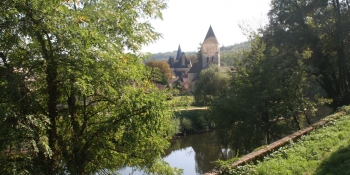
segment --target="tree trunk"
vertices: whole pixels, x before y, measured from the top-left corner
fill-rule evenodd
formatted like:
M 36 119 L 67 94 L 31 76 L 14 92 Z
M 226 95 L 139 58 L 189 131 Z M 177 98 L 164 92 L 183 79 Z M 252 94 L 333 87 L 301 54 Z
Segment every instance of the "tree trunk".
M 295 123 L 295 125 L 296 125 L 298 130 L 301 130 L 298 119 L 297 118 L 294 114 L 293 116 L 293 119 Z
M 311 126 L 311 123 L 306 112 L 304 112 L 305 117 L 309 126 Z
M 337 97 L 335 102 L 337 106 L 341 106 L 347 104 L 349 93 L 348 94 L 347 69 L 344 48 L 344 44 L 342 36 L 341 16 L 339 0 L 333 0 L 333 5 L 335 13 L 336 19 L 335 34 L 334 38 L 336 45 L 337 58 L 338 70 L 338 74 L 339 74 L 338 78 L 338 82 L 340 89 L 339 88 L 339 93 Z
M 50 126 L 47 132 L 48 136 L 49 146 L 52 152 L 51 158 L 47 157 L 46 162 L 48 167 L 48 174 L 56 174 L 56 164 L 57 150 L 56 146 L 57 142 L 57 128 L 56 121 L 58 117 L 58 111 L 56 107 L 58 104 L 59 93 L 58 90 L 58 83 L 57 79 L 58 73 L 57 68 L 57 64 L 54 58 L 49 36 L 46 34 L 47 40 L 46 42 L 43 36 L 44 32 L 37 31 L 37 38 L 40 43 L 42 51 L 43 56 L 47 63 L 46 68 L 46 78 L 48 98 L 47 104 L 48 112 L 48 117 L 50 120 Z

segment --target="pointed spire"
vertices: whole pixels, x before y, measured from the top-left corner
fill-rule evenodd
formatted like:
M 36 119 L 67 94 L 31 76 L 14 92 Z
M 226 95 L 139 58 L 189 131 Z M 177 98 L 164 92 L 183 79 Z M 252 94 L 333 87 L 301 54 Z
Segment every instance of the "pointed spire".
M 204 40 L 208 39 L 208 38 L 212 37 L 216 38 L 216 37 L 210 24 L 210 27 Z
M 180 60 L 180 59 L 182 55 L 182 51 L 181 50 L 180 43 L 178 49 L 177 53 L 176 60 Z
M 213 43 L 219 44 L 218 40 L 217 40 L 212 28 L 210 24 L 210 26 L 209 29 L 205 38 L 203 42 L 204 43 L 208 42 Z

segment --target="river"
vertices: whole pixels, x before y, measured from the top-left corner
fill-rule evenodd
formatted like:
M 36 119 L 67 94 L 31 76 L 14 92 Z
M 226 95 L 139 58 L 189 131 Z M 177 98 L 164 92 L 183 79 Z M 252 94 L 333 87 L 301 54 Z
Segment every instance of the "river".
M 170 148 L 166 151 L 166 155 L 162 158 L 173 167 L 180 168 L 184 170 L 184 175 L 196 175 L 203 174 L 213 169 L 215 166 L 212 162 L 220 159 L 225 160 L 234 156 L 234 153 L 228 149 L 223 149 L 217 141 L 215 137 L 215 131 L 206 132 L 199 134 L 195 134 L 182 137 L 178 138 L 172 140 Z M 124 175 L 130 175 L 128 174 L 137 175 L 141 175 L 142 173 L 137 171 L 132 173 L 132 168 L 128 167 L 123 169 L 118 172 Z

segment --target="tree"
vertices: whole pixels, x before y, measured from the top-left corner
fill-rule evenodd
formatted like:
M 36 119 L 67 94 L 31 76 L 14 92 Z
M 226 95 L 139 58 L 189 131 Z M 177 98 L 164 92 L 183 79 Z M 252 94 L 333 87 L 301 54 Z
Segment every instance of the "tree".
M 315 77 L 315 82 L 324 89 L 328 97 L 334 101 L 330 104 L 334 109 L 340 106 L 350 104 L 349 81 L 349 70 L 348 66 L 349 48 L 349 1 L 345 0 L 322 0 L 318 1 L 314 0 L 306 0 L 298 1 L 284 0 L 282 1 L 272 1 L 269 16 L 270 21 L 267 27 L 261 30 L 264 40 L 269 47 L 276 47 L 281 50 L 285 50 L 289 55 L 293 55 L 296 51 L 300 52 L 309 48 L 312 54 L 309 59 L 304 60 L 304 63 L 309 66 L 308 71 L 310 75 Z
M 283 134 L 287 134 L 299 129 L 299 121 L 304 108 L 309 110 L 313 108 L 312 104 L 309 99 L 305 97 L 305 90 L 308 84 L 307 77 L 301 60 L 308 58 L 310 54 L 307 50 L 302 53 L 295 53 L 295 57 L 288 57 L 283 50 L 279 50 L 275 48 L 267 48 L 265 43 L 256 34 L 251 41 L 252 48 L 251 51 L 246 53 L 243 59 L 237 66 L 237 73 L 232 77 L 228 91 L 217 97 L 212 104 L 211 109 L 214 116 L 217 136 L 223 144 L 237 150 L 244 151 L 250 151 L 264 144 L 268 144 L 277 139 L 281 138 Z
M 167 61 L 163 61 L 151 60 L 146 63 L 147 66 L 151 67 L 151 77 L 152 81 L 157 83 L 164 84 L 168 85 L 167 80 L 169 80 L 171 78 L 172 74 L 172 70 L 169 65 Z
M 149 23 L 142 19 L 162 17 L 160 11 L 167 6 L 162 0 L 150 1 L 133 0 L 129 1 L 85 1 L 81 0 L 45 1 L 40 0 L 26 1 L 5 0 L 1 3 L 0 18 L 0 106 L 1 110 L 0 115 L 0 174 L 90 174 L 112 172 L 124 166 L 134 166 L 154 172 L 166 167 L 162 173 L 174 173 L 171 169 L 159 161 L 164 149 L 169 146 L 167 140 L 174 131 L 170 124 L 171 116 L 165 104 L 166 95 L 156 89 L 146 78 L 150 73 L 142 63 L 142 56 L 134 54 L 144 45 L 157 39 L 161 34 L 156 33 Z M 134 52 L 125 54 L 124 48 Z M 157 169 L 152 165 L 163 166 Z
M 202 60 L 203 62 L 202 57 L 202 49 L 201 51 L 202 47 L 202 43 L 199 43 L 199 45 L 197 49 L 198 49 L 196 53 L 197 59 L 199 64 L 202 65 Z
M 243 52 L 248 50 L 250 49 L 250 45 L 249 42 L 244 42 L 242 43 L 236 44 L 232 46 L 224 47 L 223 45 L 220 49 L 221 53 L 221 66 L 235 66 L 237 61 L 242 59 L 243 57 Z
M 211 64 L 208 68 L 201 71 L 199 77 L 200 75 L 200 79 L 195 83 L 194 97 L 197 104 L 204 104 L 209 105 L 214 97 L 219 96 L 224 93 L 229 89 L 229 74 L 226 72 L 221 71 L 217 65 Z
M 196 54 L 191 54 L 186 56 L 188 61 L 191 61 L 192 64 L 198 63 L 198 61 L 199 63 L 198 58 Z

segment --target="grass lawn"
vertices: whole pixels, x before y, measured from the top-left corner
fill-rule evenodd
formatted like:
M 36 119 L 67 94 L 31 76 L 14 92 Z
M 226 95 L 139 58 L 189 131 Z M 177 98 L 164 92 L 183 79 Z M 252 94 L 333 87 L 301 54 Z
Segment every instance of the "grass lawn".
M 308 135 L 301 137 L 297 142 L 291 143 L 286 146 L 280 148 L 279 150 L 264 158 L 264 160 L 255 165 L 250 165 L 240 166 L 234 169 L 229 168 L 230 163 L 227 162 L 222 166 L 224 174 L 262 174 L 267 175 L 274 174 L 293 175 L 297 174 L 306 175 L 350 175 L 350 116 L 348 111 L 347 114 L 336 119 L 331 120 L 327 125 L 322 128 L 319 128 L 313 131 Z M 349 110 L 350 107 L 345 107 Z
M 189 95 L 187 96 L 177 96 L 171 97 L 173 98 L 167 101 L 167 102 L 169 105 L 169 106 L 177 108 L 182 108 L 191 106 L 194 100 L 194 97 Z

